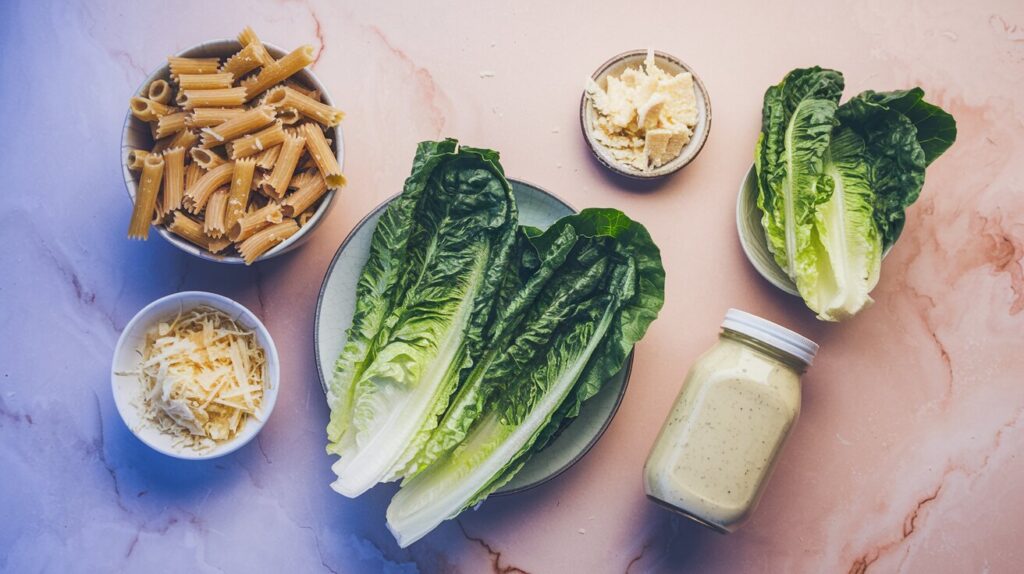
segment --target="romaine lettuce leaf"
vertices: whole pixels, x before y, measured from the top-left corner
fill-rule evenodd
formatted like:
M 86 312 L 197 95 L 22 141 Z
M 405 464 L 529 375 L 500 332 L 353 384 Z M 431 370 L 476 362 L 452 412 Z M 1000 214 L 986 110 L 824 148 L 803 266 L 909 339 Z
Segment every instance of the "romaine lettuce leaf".
M 916 88 L 912 90 L 878 93 L 867 90 L 843 104 L 837 113 L 842 125 L 856 132 L 865 142 L 865 161 L 870 164 L 871 186 L 875 195 L 874 216 L 881 233 L 884 249 L 894 244 L 901 233 L 905 222 L 905 210 L 917 200 L 923 187 L 926 167 L 954 142 L 956 135 L 956 126 L 952 116 L 935 106 L 924 101 L 922 89 Z
M 445 520 L 472 506 L 512 478 L 535 449 L 538 440 L 545 440 L 564 417 L 576 415 L 579 403 L 596 393 L 601 384 L 621 368 L 627 354 L 657 314 L 663 302 L 664 276 L 659 253 L 644 228 L 615 210 L 585 210 L 581 214 L 562 219 L 541 235 L 527 229 L 540 270 L 558 261 L 550 256 L 575 234 L 573 248 L 535 296 L 507 340 L 496 340 L 495 357 L 477 366 L 482 388 L 490 389 L 483 408 L 473 410 L 475 417 L 456 446 L 436 456 L 431 464 L 403 484 L 388 509 L 388 526 L 403 547 L 415 541 Z M 531 261 L 529 249 L 519 262 Z
M 815 215 L 815 227 L 816 243 L 820 244 L 818 282 L 813 285 L 805 285 L 801 293 L 808 305 L 823 320 L 838 321 L 846 318 L 873 302 L 868 294 L 878 282 L 882 251 L 880 237 L 873 215 L 874 194 L 863 140 L 849 128 L 841 128 L 836 131 L 826 156 L 825 175 L 831 179 L 833 191 L 828 201 L 818 206 Z
M 864 92 L 838 107 L 844 81 L 838 72 L 816 68 L 793 70 L 779 85 L 768 88 L 764 100 L 762 130 L 755 150 L 758 196 L 767 243 L 779 266 L 793 279 L 802 298 L 820 319 L 834 321 L 849 318 L 872 303 L 870 292 L 878 282 L 882 253 L 895 243 L 903 229 L 906 208 L 918 198 L 924 182 L 925 167 L 953 144 L 957 128 L 951 115 L 924 100 L 921 88 L 891 92 Z
M 762 129 L 755 152 L 755 163 L 759 186 L 758 204 L 763 214 L 762 220 L 769 248 L 778 264 L 796 282 L 799 291 L 814 289 L 818 281 L 818 245 L 813 234 L 814 215 L 817 205 L 828 200 L 831 193 L 830 180 L 823 177 L 823 164 L 836 120 L 835 116 L 843 86 L 842 76 L 837 72 L 816 67 L 791 71 L 781 83 L 768 89 L 764 97 Z
M 328 451 L 341 456 L 332 468 L 339 477 L 332 486 L 346 496 L 357 496 L 377 483 L 398 478 L 427 441 L 465 372 L 484 345 L 483 331 L 490 320 L 494 302 L 508 267 L 518 216 L 511 190 L 493 152 L 458 146 L 454 140 L 421 144 L 402 195 L 391 203 L 375 229 L 370 256 L 358 284 L 356 314 L 329 393 L 332 409 Z

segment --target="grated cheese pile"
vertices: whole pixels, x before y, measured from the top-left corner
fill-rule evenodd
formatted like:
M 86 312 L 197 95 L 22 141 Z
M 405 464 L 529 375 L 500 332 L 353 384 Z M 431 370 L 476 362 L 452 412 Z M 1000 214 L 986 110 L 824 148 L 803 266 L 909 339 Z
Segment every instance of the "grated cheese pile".
M 588 80 L 587 91 L 596 112 L 591 122 L 591 132 L 598 143 L 607 148 L 613 158 L 643 172 L 659 167 L 677 157 L 693 134 L 692 130 L 697 122 L 697 106 L 692 74 L 682 73 L 672 76 L 656 65 L 653 51 L 649 50 L 643 67 L 629 67 L 617 76 L 607 76 L 605 90 L 592 80 Z
M 178 315 L 172 322 L 161 322 L 147 332 L 139 374 L 143 387 L 143 416 L 161 431 L 179 437 L 179 445 L 205 451 L 235 436 L 243 427 L 249 416 L 258 416 L 262 404 L 266 368 L 265 351 L 257 342 L 255 333 L 240 325 L 227 314 L 208 306 L 200 306 Z

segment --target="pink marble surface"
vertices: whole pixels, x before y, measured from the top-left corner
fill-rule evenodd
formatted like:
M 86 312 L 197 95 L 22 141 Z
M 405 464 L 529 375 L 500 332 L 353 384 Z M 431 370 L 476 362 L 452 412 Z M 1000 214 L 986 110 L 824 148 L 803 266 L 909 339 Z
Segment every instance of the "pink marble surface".
M 1024 166 L 1024 4 L 1015 1 L 803 2 L 788 3 L 547 3 L 330 3 L 326 2 L 222 3 L 4 2 L 0 4 L 0 171 L 3 175 L 0 276 L 0 571 L 658 572 L 1024 572 L 1024 269 Z M 401 186 L 417 141 L 451 135 L 473 145 L 499 148 L 508 174 L 540 184 L 579 206 L 617 206 L 647 224 L 665 256 L 668 295 L 664 311 L 639 348 L 631 385 L 617 417 L 595 450 L 562 477 L 528 493 L 491 500 L 407 550 L 399 550 L 384 528 L 383 512 L 393 488 L 382 487 L 353 502 L 332 493 L 323 433 L 327 415 L 313 367 L 312 324 L 317 288 L 332 254 L 356 221 Z M 186 256 L 157 238 L 142 244 L 123 239 L 130 209 L 119 174 L 118 140 L 127 98 L 146 73 L 168 54 L 207 39 L 232 36 L 245 24 L 286 49 L 310 41 L 320 49 L 315 69 L 345 110 L 348 187 L 317 237 L 294 254 L 248 269 L 220 266 Z M 800 302 L 771 288 L 746 263 L 734 233 L 734 196 L 753 154 L 763 90 L 791 68 L 815 63 L 845 71 L 848 91 L 920 86 L 960 122 L 959 142 L 930 169 L 922 199 L 910 210 L 907 231 L 885 264 L 874 307 L 842 326 L 817 323 Z M 723 311 L 734 305 L 791 326 L 822 343 L 820 358 L 805 380 L 804 413 L 759 510 L 739 533 L 726 537 L 702 530 L 646 502 L 639 481 L 643 460 L 690 362 L 713 342 Z M 257 442 L 217 462 L 186 463 L 147 451 L 119 421 L 109 391 L 108 368 L 114 342 L 127 320 L 148 301 L 180 289 L 206 289 L 238 299 L 259 313 L 279 343 L 284 381 L 277 408 Z M 579 132 L 577 107 L 584 76 L 612 54 L 649 45 L 676 55 L 698 70 L 711 93 L 715 120 L 706 150 L 691 167 L 659 184 L 643 188 L 611 177 L 591 159 Z

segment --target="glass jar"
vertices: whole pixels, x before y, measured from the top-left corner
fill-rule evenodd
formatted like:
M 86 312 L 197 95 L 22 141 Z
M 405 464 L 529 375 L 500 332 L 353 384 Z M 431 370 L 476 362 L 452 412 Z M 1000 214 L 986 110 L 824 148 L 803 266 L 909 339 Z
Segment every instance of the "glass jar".
M 649 498 L 704 525 L 721 532 L 733 532 L 754 510 L 784 443 L 799 414 L 801 397 L 800 376 L 812 361 L 818 347 L 813 341 L 760 317 L 731 308 L 726 315 L 717 344 L 701 356 L 692 367 L 649 455 L 644 470 L 645 491 Z

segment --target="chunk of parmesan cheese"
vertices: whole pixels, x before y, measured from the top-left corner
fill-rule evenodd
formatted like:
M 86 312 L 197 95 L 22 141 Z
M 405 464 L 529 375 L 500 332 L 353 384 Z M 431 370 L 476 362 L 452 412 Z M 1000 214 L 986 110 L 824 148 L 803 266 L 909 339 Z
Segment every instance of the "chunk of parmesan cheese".
M 605 147 L 613 158 L 643 172 L 657 168 L 677 157 L 691 138 L 698 119 L 696 96 L 691 73 L 682 73 L 672 76 L 656 65 L 653 52 L 649 50 L 642 67 L 629 67 L 616 76 L 607 76 L 604 89 L 592 80 L 588 80 L 587 93 L 595 111 L 591 121 L 591 132 L 596 142 Z
M 254 333 L 221 311 L 208 306 L 199 306 L 181 313 L 171 321 L 158 323 L 147 332 L 138 373 L 142 384 L 142 403 L 144 419 L 162 432 L 173 435 L 178 445 L 204 452 L 239 434 L 249 416 L 259 417 L 266 381 L 266 356 Z

